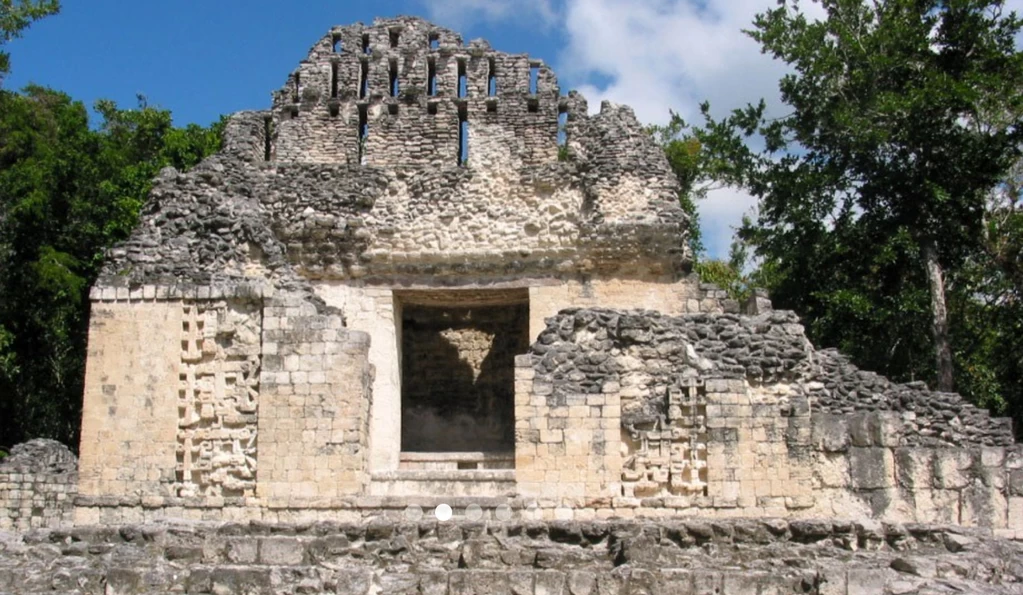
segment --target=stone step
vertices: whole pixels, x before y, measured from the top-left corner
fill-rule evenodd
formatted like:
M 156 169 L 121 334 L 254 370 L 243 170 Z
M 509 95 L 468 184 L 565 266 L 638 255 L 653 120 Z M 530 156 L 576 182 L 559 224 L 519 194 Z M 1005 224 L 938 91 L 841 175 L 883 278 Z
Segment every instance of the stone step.
M 514 469 L 500 470 L 406 470 L 375 472 L 371 475 L 370 494 L 374 496 L 420 496 L 481 497 L 514 496 L 516 491 L 515 473 Z
M 396 522 L 380 519 L 364 524 L 201 524 L 101 526 L 0 534 L 0 593 L 102 593 L 106 595 L 156 593 L 339 593 L 365 595 L 646 595 L 806 593 L 823 594 L 947 592 L 1013 593 L 1023 584 L 1023 544 L 997 539 L 982 531 L 952 527 L 819 521 L 685 519 L 659 522 Z

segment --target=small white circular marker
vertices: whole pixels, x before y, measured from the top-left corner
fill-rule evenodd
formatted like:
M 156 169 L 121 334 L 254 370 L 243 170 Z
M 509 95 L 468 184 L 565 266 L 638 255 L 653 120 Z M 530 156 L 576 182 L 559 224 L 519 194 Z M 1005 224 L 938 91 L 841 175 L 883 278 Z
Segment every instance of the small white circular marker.
M 512 509 L 509 505 L 505 504 L 500 504 L 496 509 L 494 514 L 496 519 L 504 522 L 509 521 L 513 518 L 513 513 Z
M 481 507 L 477 504 L 471 504 L 466 507 L 465 511 L 465 515 L 468 520 L 473 521 L 480 521 L 483 517 L 483 511 Z
M 435 514 L 436 518 L 440 521 L 444 522 L 450 520 L 453 514 L 452 509 L 448 504 L 441 504 L 436 507 Z
M 417 522 L 421 520 L 424 515 L 424 511 L 420 506 L 416 505 L 409 505 L 405 510 L 404 515 L 407 521 L 413 522 Z
M 523 517 L 528 520 L 538 520 L 542 519 L 542 512 L 539 507 L 539 504 L 535 500 L 530 502 L 527 506 L 525 511 L 523 511 Z

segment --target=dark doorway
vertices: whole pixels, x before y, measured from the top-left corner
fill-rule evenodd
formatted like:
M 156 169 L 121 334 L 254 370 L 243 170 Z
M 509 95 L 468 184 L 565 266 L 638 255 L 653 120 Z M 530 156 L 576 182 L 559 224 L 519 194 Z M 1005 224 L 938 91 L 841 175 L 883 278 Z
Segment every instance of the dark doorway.
M 494 297 L 472 304 L 457 305 L 403 302 L 401 335 L 402 361 L 402 452 L 499 452 L 514 450 L 514 357 L 528 350 L 529 302 L 493 303 Z M 497 301 L 507 301 L 516 295 L 502 294 Z

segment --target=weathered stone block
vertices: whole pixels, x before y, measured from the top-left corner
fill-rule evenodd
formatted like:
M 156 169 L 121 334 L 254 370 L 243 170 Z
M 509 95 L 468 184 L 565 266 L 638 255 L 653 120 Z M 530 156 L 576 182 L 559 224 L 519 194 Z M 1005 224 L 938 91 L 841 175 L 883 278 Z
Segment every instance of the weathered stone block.
M 841 568 L 837 568 L 826 566 L 818 570 L 817 591 L 818 595 L 847 595 L 847 579 L 845 570 Z
M 897 473 L 898 486 L 905 488 L 919 490 L 930 489 L 934 484 L 933 472 L 934 466 L 934 450 L 929 448 L 900 448 L 895 450 L 895 462 Z
M 844 416 L 822 413 L 816 413 L 811 416 L 811 441 L 815 449 L 829 453 L 845 452 L 849 448 L 850 440 L 848 422 Z
M 379 591 L 375 588 L 373 572 L 369 569 L 341 569 L 334 571 L 335 592 L 339 594 L 344 593 L 350 593 L 354 595 L 368 595 Z M 446 574 L 425 572 L 422 576 L 421 585 L 426 585 L 422 590 L 423 595 L 432 594 L 446 594 L 448 578 Z M 438 592 L 432 587 L 434 579 L 439 580 L 444 590 Z
M 211 571 L 210 575 L 211 589 L 212 593 L 245 593 L 255 595 L 271 595 L 274 591 L 271 579 L 271 569 L 265 569 L 240 567 L 238 568 L 218 568 Z
M 849 569 L 847 575 L 847 595 L 877 595 L 883 593 L 886 585 L 886 575 L 882 572 L 875 569 Z
M 894 481 L 894 457 L 892 451 L 886 448 L 865 448 L 854 447 L 849 450 L 851 487 L 855 489 L 877 489 L 891 487 Z
M 1023 535 L 1023 497 L 1013 496 L 1008 499 L 1008 517 L 1007 528 L 1016 531 L 1018 535 Z
M 416 574 L 396 572 L 388 572 L 381 575 L 379 579 L 380 592 L 389 594 L 400 595 L 421 595 L 419 585 L 419 578 Z
M 943 489 L 960 489 L 966 487 L 970 482 L 969 470 L 973 461 L 971 453 L 963 449 L 941 449 L 935 451 L 934 464 L 934 473 L 935 487 Z
M 813 458 L 811 464 L 814 481 L 818 487 L 831 488 L 843 488 L 849 486 L 851 482 L 850 469 L 849 463 L 850 459 L 846 453 L 822 453 Z
M 901 556 L 894 559 L 891 564 L 891 568 L 897 572 L 914 575 L 924 578 L 934 578 L 937 574 L 937 568 L 934 560 L 918 556 Z
M 258 556 L 259 542 L 256 538 L 244 537 L 239 538 L 232 538 L 228 540 L 225 545 L 225 555 L 228 561 L 234 564 L 252 564 L 256 563 Z
M 106 595 L 134 595 L 139 592 L 142 581 L 142 577 L 139 570 L 135 569 L 117 568 L 109 570 L 106 574 Z
M 449 576 L 449 595 L 511 595 L 511 588 L 508 574 L 503 572 L 468 570 L 457 570 L 451 572 Z
M 566 577 L 563 572 L 552 570 L 535 573 L 534 591 L 535 595 L 563 595 L 566 588 Z
M 424 571 L 419 574 L 419 588 L 421 595 L 447 595 L 448 591 L 448 578 L 447 573 L 440 571 Z M 348 591 L 341 590 L 341 586 L 339 583 L 337 593 L 347 593 Z M 366 590 L 370 585 L 369 576 L 367 575 L 367 579 Z M 367 591 L 359 591 L 359 595 L 361 595 Z
M 567 585 L 568 589 L 568 595 L 590 595 L 594 593 L 596 588 L 596 576 L 593 572 L 587 571 L 572 571 L 568 573 Z
M 695 570 L 692 574 L 692 593 L 695 595 L 702 595 L 722 593 L 723 577 L 721 572 L 709 570 Z
M 759 572 L 733 572 L 724 573 L 722 594 L 757 595 L 792 593 L 804 590 L 801 579 L 787 577 Z
M 293 537 L 269 537 L 260 539 L 258 560 L 261 564 L 274 565 L 298 565 L 303 563 L 305 555 L 305 549 L 301 541 Z
M 961 515 L 960 522 L 966 526 L 977 526 L 992 529 L 1004 529 L 1007 525 L 1008 502 L 1000 489 L 989 487 L 978 481 L 962 490 L 961 501 Z
M 1023 469 L 1014 469 L 1009 472 L 1008 483 L 1008 492 L 1010 496 L 1019 497 L 1023 497 Z
M 876 446 L 898 446 L 901 439 L 901 423 L 897 415 L 889 412 L 865 412 L 851 415 L 848 422 L 850 437 L 853 446 L 863 447 Z

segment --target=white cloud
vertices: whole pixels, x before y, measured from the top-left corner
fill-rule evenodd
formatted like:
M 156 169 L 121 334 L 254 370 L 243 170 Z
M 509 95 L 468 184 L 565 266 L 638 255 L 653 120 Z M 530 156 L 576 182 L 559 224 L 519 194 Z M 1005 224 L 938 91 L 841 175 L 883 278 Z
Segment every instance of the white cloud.
M 431 20 L 456 29 L 465 27 L 477 21 L 503 21 L 509 19 L 529 19 L 534 21 L 538 18 L 540 23 L 546 26 L 552 26 L 557 22 L 558 14 L 553 5 L 553 0 L 420 0 L 425 6 Z
M 743 214 L 752 213 L 756 204 L 756 199 L 744 191 L 733 188 L 727 187 L 710 191 L 707 197 L 699 205 L 701 228 L 703 232 L 703 243 L 709 256 L 725 259 L 727 258 L 735 229 L 739 226 Z
M 567 0 L 564 15 L 568 44 L 559 61 L 559 71 L 567 86 L 577 86 L 596 110 L 603 99 L 631 105 L 641 120 L 648 123 L 665 123 L 672 109 L 692 123 L 700 123 L 699 103 L 707 100 L 716 116 L 765 98 L 770 113 L 779 114 L 782 108 L 776 87 L 787 66 L 761 53 L 759 44 L 741 31 L 751 28 L 754 16 L 773 7 L 773 1 L 762 0 Z M 735 188 L 716 191 L 699 204 L 706 248 L 710 256 L 726 257 L 734 229 L 756 200 Z M 808 2 L 801 5 L 813 16 L 821 10 L 817 4 Z M 589 80 L 607 81 L 602 87 L 584 83 Z
M 560 61 L 560 71 L 567 80 L 586 80 L 594 74 L 611 81 L 606 87 L 579 86 L 595 106 L 605 99 L 632 105 L 640 119 L 647 122 L 665 122 L 668 118 L 668 109 L 674 109 L 688 119 L 697 119 L 699 102 L 709 100 L 715 112 L 720 113 L 766 97 L 772 105 L 777 105 L 777 82 L 786 66 L 760 53 L 760 46 L 741 31 L 750 28 L 755 14 L 771 8 L 770 0 L 732 0 L 710 4 L 695 0 L 568 0 L 565 10 L 565 25 L 569 44 Z

